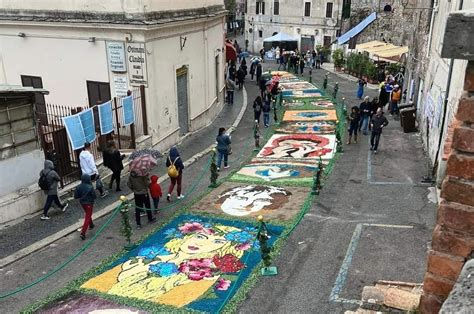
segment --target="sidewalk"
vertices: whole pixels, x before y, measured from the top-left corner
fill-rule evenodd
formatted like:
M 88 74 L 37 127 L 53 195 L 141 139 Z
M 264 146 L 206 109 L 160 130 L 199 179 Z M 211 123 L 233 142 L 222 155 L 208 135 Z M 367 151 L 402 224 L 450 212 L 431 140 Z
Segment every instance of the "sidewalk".
M 358 80 L 359 79 L 351 75 L 347 74 L 343 72 L 339 72 L 335 71 L 334 64 L 332 63 L 323 63 L 322 67 L 321 68 L 338 76 L 347 80 L 357 82 Z M 379 90 L 379 88 L 378 84 L 375 84 L 367 83 L 367 88 L 375 90 Z
M 55 208 L 51 208 L 49 214 L 51 219 L 47 221 L 40 220 L 41 212 L 19 223 L 0 230 L 0 268 L 55 241 L 59 238 L 63 237 L 79 228 L 82 224 L 84 214 L 82 209 L 77 201 L 71 201 L 65 214 Z M 210 145 L 214 145 L 217 129 L 223 125 L 227 130 L 236 122 L 238 123 L 242 117 L 241 113 L 246 96 L 245 92 L 235 92 L 235 104 L 231 106 L 225 105 L 216 119 L 208 126 L 188 136 L 177 146 L 186 165 L 188 166 L 209 152 Z M 106 198 L 97 198 L 94 209 L 94 220 L 109 213 L 117 206 L 120 195 L 128 195 L 132 193 L 127 186 L 128 175 L 122 177 L 121 184 L 122 192 L 115 192 L 115 185 Z M 164 157 L 151 173 L 167 179 Z M 168 187 L 168 180 L 160 184 L 164 190 Z M 108 188 L 108 180 L 104 184 Z M 135 221 L 132 214 L 131 219 Z

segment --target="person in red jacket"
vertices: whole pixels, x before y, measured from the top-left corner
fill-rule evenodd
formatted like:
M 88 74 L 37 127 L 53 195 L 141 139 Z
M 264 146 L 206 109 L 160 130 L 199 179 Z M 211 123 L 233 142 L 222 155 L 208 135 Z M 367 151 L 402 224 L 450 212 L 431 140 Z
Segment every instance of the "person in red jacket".
M 162 192 L 160 184 L 158 182 L 158 176 L 154 175 L 152 175 L 151 178 L 151 182 L 149 186 L 150 193 L 152 198 L 155 210 L 154 213 L 155 214 L 157 213 L 160 197 L 162 196 Z

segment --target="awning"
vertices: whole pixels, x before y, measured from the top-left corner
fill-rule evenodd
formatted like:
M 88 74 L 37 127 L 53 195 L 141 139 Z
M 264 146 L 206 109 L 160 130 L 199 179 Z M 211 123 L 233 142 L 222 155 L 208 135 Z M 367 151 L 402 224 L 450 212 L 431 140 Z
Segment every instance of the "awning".
M 237 53 L 235 47 L 231 44 L 233 43 L 226 42 L 225 44 L 226 60 L 227 62 L 231 61 L 235 61 L 237 58 Z
M 382 58 L 386 61 L 388 61 L 384 59 L 391 59 L 387 62 L 399 61 L 401 56 L 409 51 L 408 46 L 398 46 L 391 44 L 378 41 L 369 42 L 357 45 L 355 49 L 358 51 L 364 51 L 370 54 L 373 59 L 378 58 Z
M 264 39 L 264 42 L 287 42 L 291 41 L 293 42 L 298 41 L 298 39 L 288 34 L 281 32 L 271 37 Z
M 371 14 L 361 22 L 353 28 L 339 37 L 338 40 L 338 44 L 340 45 L 344 44 L 354 37 L 360 33 L 368 26 L 377 19 L 377 15 L 376 12 L 374 12 Z

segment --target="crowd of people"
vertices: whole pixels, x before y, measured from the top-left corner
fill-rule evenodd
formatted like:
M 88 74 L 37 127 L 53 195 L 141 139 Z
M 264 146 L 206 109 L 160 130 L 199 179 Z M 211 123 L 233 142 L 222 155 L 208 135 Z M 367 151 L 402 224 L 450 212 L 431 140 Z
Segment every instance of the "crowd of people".
M 314 69 L 321 68 L 324 62 L 325 58 L 324 54 L 314 49 L 312 51 L 300 52 L 296 49 L 293 51 L 287 51 L 276 46 L 275 53 L 275 58 L 278 65 L 278 70 L 282 70 L 303 75 L 305 68 Z

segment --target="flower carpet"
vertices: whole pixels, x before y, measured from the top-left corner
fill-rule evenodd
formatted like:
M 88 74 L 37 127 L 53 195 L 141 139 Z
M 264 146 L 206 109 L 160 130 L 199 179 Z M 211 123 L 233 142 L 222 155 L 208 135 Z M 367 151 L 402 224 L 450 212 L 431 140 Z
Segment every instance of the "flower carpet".
M 235 312 L 239 302 L 243 301 L 259 277 L 263 262 L 257 235 L 259 224 L 255 217 L 263 215 L 270 236 L 267 243 L 272 249 L 272 256 L 276 255 L 287 236 L 303 218 L 312 203 L 316 172 L 320 170 L 323 178 L 328 175 L 333 166 L 336 154 L 336 132 L 344 127 L 339 122 L 335 104 L 313 85 L 286 72 L 279 71 L 271 73 L 285 81 L 285 89 L 276 102 L 282 104 L 279 121 L 284 117 L 283 122 L 274 126 L 264 137 L 262 148 L 250 156 L 240 168 L 219 182 L 218 186 L 197 197 L 190 205 L 177 211 L 174 216 L 139 241 L 135 247 L 129 251 L 124 250 L 72 282 L 64 289 L 44 300 L 30 306 L 25 312 L 60 313 L 106 313 L 199 312 L 208 313 Z

